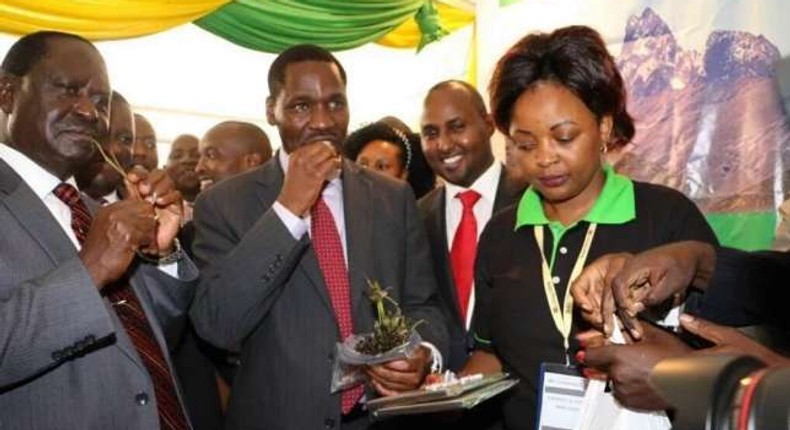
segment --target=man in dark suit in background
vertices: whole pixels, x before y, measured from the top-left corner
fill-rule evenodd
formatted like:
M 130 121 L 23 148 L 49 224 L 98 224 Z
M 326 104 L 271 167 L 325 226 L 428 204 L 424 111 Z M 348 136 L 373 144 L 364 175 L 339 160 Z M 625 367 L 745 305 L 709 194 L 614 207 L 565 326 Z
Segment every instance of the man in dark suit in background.
M 426 227 L 442 302 L 446 312 L 451 348 L 447 361 L 449 369 L 459 371 L 468 356 L 472 344 L 467 336 L 474 307 L 473 279 L 477 239 L 494 212 L 517 202 L 524 188 L 516 184 L 501 164 L 494 159 L 490 140 L 494 132 L 494 126 L 481 96 L 474 87 L 463 81 L 451 80 L 439 83 L 430 89 L 425 99 L 421 122 L 422 144 L 426 159 L 434 172 L 444 180 L 445 185 L 435 189 L 420 200 L 419 209 Z
M 190 134 L 183 134 L 176 137 L 172 143 L 165 166 L 165 170 L 175 183 L 177 189 L 181 192 L 184 199 L 184 219 L 189 222 L 193 216 L 193 208 L 194 202 L 200 190 L 200 180 L 199 176 L 195 170 L 200 157 L 198 146 L 199 139 L 195 136 Z
M 283 147 L 266 165 L 209 187 L 197 200 L 195 254 L 203 273 L 191 314 L 198 332 L 217 346 L 232 349 L 241 347 L 241 366 L 235 380 L 226 419 L 227 428 L 295 430 L 324 428 L 363 429 L 371 426 L 361 405 L 362 386 L 355 386 L 340 393 L 330 394 L 335 345 L 349 334 L 372 332 L 375 313 L 368 296 L 367 279 L 379 281 L 412 321 L 424 320 L 418 328 L 424 339 L 440 350 L 446 350 L 447 337 L 441 312 L 436 302 L 436 288 L 424 232 L 411 191 L 407 185 L 361 169 L 339 156 L 349 121 L 346 93 L 346 74 L 337 59 L 324 49 L 310 45 L 299 45 L 282 52 L 271 66 L 268 79 L 267 121 L 278 128 Z M 376 391 L 387 394 L 417 388 L 425 378 L 432 352 L 429 347 L 419 347 L 412 357 L 366 368 Z
M 261 128 L 252 123 L 237 121 L 224 121 L 214 126 L 205 133 L 199 143 L 199 149 L 200 157 L 195 170 L 203 181 L 208 181 L 212 184 L 252 169 L 268 161 L 272 155 L 272 149 L 267 135 Z
M 141 166 L 150 171 L 157 168 L 159 164 L 157 145 L 157 140 L 155 131 L 149 120 L 143 115 L 135 112 L 133 116 L 134 122 L 135 134 L 135 138 L 132 150 L 132 164 Z
M 199 337 L 190 323 L 185 335 L 173 356 L 174 362 L 181 381 L 188 409 L 195 425 L 195 430 L 216 429 L 221 427 L 221 409 L 226 405 L 230 387 L 239 364 L 238 355 L 214 347 Z M 255 168 L 271 158 L 271 148 L 267 135 L 257 126 L 250 123 L 235 121 L 224 121 L 214 126 L 205 133 L 198 145 L 200 156 L 195 171 L 202 179 L 212 184 Z M 183 225 L 178 237 L 187 252 L 193 257 L 192 249 L 195 232 L 194 223 L 190 221 Z
M 76 173 L 75 177 L 79 190 L 103 204 L 112 203 L 120 199 L 119 190 L 124 187 L 122 174 L 105 161 L 100 151 L 95 151 L 93 159 L 90 163 L 82 168 Z M 118 167 L 127 171 L 131 165 L 131 152 L 134 141 L 134 122 L 130 106 L 126 99 L 120 94 L 113 91 L 110 114 L 109 143 L 105 153 L 119 163 Z
M 192 296 L 191 282 L 198 275 L 190 260 L 174 250 L 181 214 L 181 197 L 163 171 L 129 173 L 129 189 L 137 197 L 98 208 L 95 202 L 80 195 L 74 186 L 74 173 L 91 161 L 98 144 L 107 138 L 111 93 L 103 58 L 91 43 L 77 36 L 54 32 L 39 32 L 20 38 L 10 49 L 0 69 L 0 107 L 8 117 L 4 143 L 0 145 L 0 358 L 0 427 L 12 429 L 189 429 L 168 357 L 166 341 L 174 336 Z M 138 250 L 150 255 L 146 261 L 135 258 Z

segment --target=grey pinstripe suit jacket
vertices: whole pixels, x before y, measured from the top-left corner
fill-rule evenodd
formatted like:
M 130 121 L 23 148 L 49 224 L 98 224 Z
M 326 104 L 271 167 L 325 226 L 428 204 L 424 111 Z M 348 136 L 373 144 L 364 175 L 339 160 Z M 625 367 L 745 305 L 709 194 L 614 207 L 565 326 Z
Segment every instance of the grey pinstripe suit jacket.
M 317 259 L 307 235 L 296 241 L 271 208 L 282 188 L 283 174 L 277 155 L 262 167 L 215 185 L 197 200 L 195 212 L 196 237 L 194 250 L 202 275 L 191 314 L 198 332 L 218 346 L 228 348 L 241 346 L 242 364 L 235 380 L 226 420 L 227 428 L 292 430 L 335 428 L 340 425 L 340 395 L 329 395 L 334 346 L 340 336 Z M 359 168 L 347 161 L 343 168 L 343 194 L 354 327 L 356 332 L 371 331 L 374 319 L 373 309 L 365 295 L 367 278 L 380 281 L 400 303 L 405 314 L 415 320 L 426 320 L 419 328 L 423 337 L 447 353 L 447 334 L 437 298 L 428 245 L 412 192 L 407 185 Z
M 153 387 L 145 368 L 107 300 L 100 295 L 70 240 L 40 199 L 4 161 L 0 160 L 0 299 L 0 429 L 18 430 L 27 429 L 136 429 L 147 430 L 159 428 Z M 192 297 L 197 270 L 190 260 L 184 260 L 178 264 L 182 281 L 172 278 L 151 265 L 141 264 L 130 267 L 131 283 L 137 294 L 161 345 L 165 346 L 165 337 L 172 337 L 185 316 L 185 311 Z

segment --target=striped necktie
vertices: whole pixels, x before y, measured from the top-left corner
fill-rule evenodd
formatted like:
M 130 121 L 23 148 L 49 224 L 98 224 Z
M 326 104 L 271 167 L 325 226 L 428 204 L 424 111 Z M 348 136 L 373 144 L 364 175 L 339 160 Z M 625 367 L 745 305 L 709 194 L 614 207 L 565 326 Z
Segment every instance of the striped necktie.
M 323 198 L 319 198 L 311 210 L 311 239 L 329 294 L 333 310 L 337 320 L 342 340 L 353 333 L 353 322 L 352 317 L 349 278 L 340 237 L 333 216 Z M 349 413 L 363 394 L 363 385 L 359 384 L 342 392 L 341 401 L 343 414 Z
M 144 364 L 153 382 L 161 430 L 184 430 L 189 428 L 183 409 L 179 401 L 172 375 L 163 352 L 158 343 L 142 307 L 127 279 L 123 278 L 113 284 L 106 287 L 108 299 L 113 303 L 113 308 Z M 71 184 L 60 183 L 52 193 L 69 206 L 71 213 L 71 226 L 80 245 L 85 242 L 92 218 L 79 193 Z

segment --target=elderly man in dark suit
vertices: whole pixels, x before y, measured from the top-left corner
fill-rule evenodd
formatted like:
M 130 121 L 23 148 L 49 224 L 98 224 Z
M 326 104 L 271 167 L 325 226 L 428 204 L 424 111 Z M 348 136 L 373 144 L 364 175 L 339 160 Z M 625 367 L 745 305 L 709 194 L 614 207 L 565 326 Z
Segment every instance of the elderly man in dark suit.
M 128 175 L 128 190 L 137 197 L 101 207 L 74 189 L 74 173 L 90 162 L 99 142 L 106 142 L 111 94 L 105 65 L 96 47 L 78 36 L 42 31 L 22 38 L 9 49 L 0 72 L 0 107 L 8 117 L 5 142 L 0 145 L 0 401 L 0 427 L 11 429 L 189 429 L 168 358 L 165 339 L 172 337 L 192 296 L 191 281 L 197 278 L 196 268 L 175 249 L 174 239 L 181 219 L 180 195 L 164 172 L 136 171 Z M 135 257 L 138 253 L 146 255 L 145 262 Z
M 494 159 L 491 143 L 494 125 L 481 96 L 474 87 L 463 81 L 451 80 L 439 83 L 430 89 L 424 101 L 421 123 L 422 144 L 426 159 L 434 172 L 444 180 L 445 185 L 435 189 L 420 200 L 419 209 L 426 226 L 441 298 L 447 314 L 451 348 L 447 362 L 450 369 L 457 371 L 463 366 L 472 345 L 468 338 L 468 330 L 474 309 L 473 276 L 477 239 L 494 212 L 517 202 L 525 186 L 519 185 L 502 165 Z
M 446 347 L 446 329 L 436 301 L 436 288 L 423 228 L 409 186 L 357 167 L 338 156 L 349 121 L 346 93 L 346 75 L 340 63 L 328 52 L 312 45 L 299 45 L 280 54 L 269 71 L 270 96 L 267 100 L 267 120 L 278 128 L 283 147 L 272 160 L 261 167 L 210 187 L 197 201 L 195 255 L 204 272 L 191 313 L 199 333 L 222 348 L 241 346 L 241 367 L 234 381 L 227 418 L 227 428 L 295 430 L 326 428 L 356 429 L 370 426 L 360 401 L 375 394 L 358 386 L 333 395 L 330 391 L 335 345 L 349 334 L 371 332 L 376 316 L 367 295 L 367 279 L 379 281 L 412 321 L 424 320 L 418 329 L 426 340 L 441 351 Z M 422 346 L 412 357 L 368 368 L 371 384 L 379 393 L 389 394 L 418 387 L 426 375 L 432 351 Z

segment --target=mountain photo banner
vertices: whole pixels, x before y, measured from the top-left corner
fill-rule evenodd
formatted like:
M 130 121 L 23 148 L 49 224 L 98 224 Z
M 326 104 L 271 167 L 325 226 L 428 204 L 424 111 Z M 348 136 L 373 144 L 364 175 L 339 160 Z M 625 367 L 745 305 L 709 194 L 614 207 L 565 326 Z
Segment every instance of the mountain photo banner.
M 628 108 L 635 120 L 637 131 L 632 144 L 609 157 L 616 169 L 636 180 L 658 183 L 678 189 L 695 201 L 717 234 L 722 244 L 747 249 L 764 249 L 772 247 L 777 221 L 777 208 L 787 197 L 790 160 L 790 132 L 783 100 L 787 100 L 790 64 L 790 32 L 786 31 L 787 3 L 781 0 L 699 0 L 691 3 L 668 0 L 601 0 L 586 2 L 522 1 L 500 8 L 495 28 L 513 29 L 503 46 L 534 30 L 547 31 L 570 24 L 586 24 L 601 32 L 617 62 L 628 91 Z

